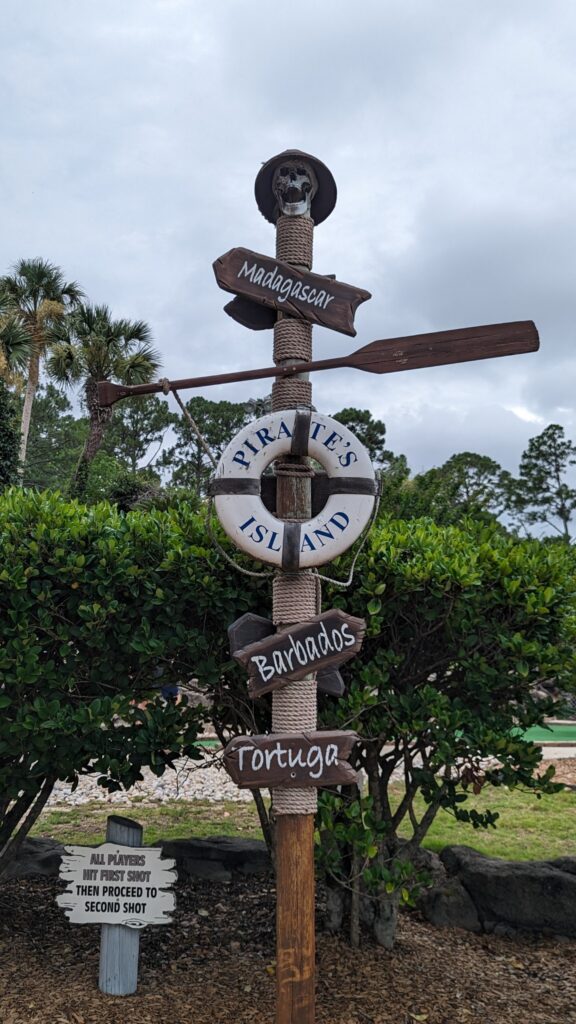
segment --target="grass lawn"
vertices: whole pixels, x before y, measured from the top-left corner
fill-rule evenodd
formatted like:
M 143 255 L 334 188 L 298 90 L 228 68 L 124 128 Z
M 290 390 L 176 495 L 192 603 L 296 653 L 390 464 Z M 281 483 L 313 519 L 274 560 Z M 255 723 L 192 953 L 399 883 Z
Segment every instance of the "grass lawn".
M 576 854 L 576 793 L 563 792 L 537 800 L 532 794 L 500 788 L 470 798 L 465 807 L 498 811 L 501 815 L 496 829 L 475 830 L 469 825 L 459 823 L 447 812 L 439 813 L 424 843 L 427 848 L 437 851 L 450 844 L 466 844 L 488 855 L 518 860 L 547 859 Z M 144 828 L 144 843 L 151 844 L 162 838 L 167 839 L 216 835 L 236 835 L 248 838 L 262 838 L 255 807 L 252 803 L 192 801 L 175 801 L 150 805 L 135 797 L 129 806 L 94 802 L 76 807 L 47 809 L 32 830 L 32 835 L 51 837 L 65 843 L 94 845 L 104 841 L 107 815 L 114 814 L 129 816 L 140 822 Z M 400 798 L 402 786 L 394 786 L 396 798 Z M 424 802 L 418 802 L 417 814 L 423 810 Z
M 503 788 L 493 788 L 469 799 L 462 807 L 479 811 L 488 809 L 499 812 L 500 816 L 495 829 L 474 829 L 471 825 L 457 822 L 451 814 L 443 811 L 439 812 L 423 844 L 426 848 L 438 852 L 446 845 L 465 844 L 487 855 L 513 860 L 554 859 L 559 856 L 576 856 L 576 794 L 570 791 L 544 796 L 539 801 L 533 794 Z M 423 800 L 417 803 L 417 814 L 424 810 Z
M 94 845 L 104 842 L 107 816 L 112 814 L 129 817 L 139 822 L 144 828 L 144 844 L 152 844 L 161 839 L 173 839 L 191 837 L 199 838 L 217 835 L 241 836 L 247 838 L 263 838 L 254 803 L 193 801 L 168 801 L 164 803 L 145 804 L 136 798 L 128 806 L 96 801 L 76 807 L 61 807 L 45 810 L 30 834 L 53 838 L 63 843 Z

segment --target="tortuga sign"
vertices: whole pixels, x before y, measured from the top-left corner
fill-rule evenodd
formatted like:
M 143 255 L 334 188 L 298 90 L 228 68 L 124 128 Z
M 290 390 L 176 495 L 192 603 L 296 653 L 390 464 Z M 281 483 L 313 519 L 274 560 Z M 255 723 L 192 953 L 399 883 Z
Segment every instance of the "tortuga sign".
M 357 734 L 351 731 L 312 731 L 299 734 L 279 734 L 237 737 L 228 743 L 224 751 L 224 767 L 240 788 L 302 787 L 321 787 L 342 784 L 351 784 L 357 781 L 357 772 L 346 760 L 358 738 Z
M 326 612 L 306 622 L 291 627 L 265 639 L 251 644 L 234 653 L 234 658 L 249 670 L 249 695 L 254 698 L 281 687 L 291 681 L 299 680 L 321 668 L 341 664 L 355 655 L 361 647 L 366 625 L 364 620 L 348 615 L 337 608 Z
M 246 297 L 299 319 L 304 319 L 351 336 L 355 336 L 354 317 L 357 306 L 372 297 L 368 291 L 306 271 L 300 271 L 293 266 L 243 248 L 234 248 L 214 262 L 213 266 L 218 285 L 225 290 Z
M 68 885 L 67 890 L 56 897 L 57 902 L 65 910 L 70 922 L 84 924 L 116 924 L 139 929 L 151 924 L 168 924 L 171 920 L 170 914 L 175 909 L 175 895 L 166 890 L 176 882 L 175 860 L 162 858 L 162 849 L 133 847 L 106 843 L 98 847 L 68 846 L 61 862 L 60 876 Z

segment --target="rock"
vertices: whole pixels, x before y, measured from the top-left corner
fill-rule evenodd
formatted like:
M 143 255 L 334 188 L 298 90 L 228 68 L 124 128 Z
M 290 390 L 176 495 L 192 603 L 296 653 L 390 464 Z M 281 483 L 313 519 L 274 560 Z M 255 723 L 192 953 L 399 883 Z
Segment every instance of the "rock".
M 326 906 L 324 918 L 324 926 L 327 931 L 332 934 L 337 934 L 342 928 L 345 910 L 345 897 L 344 890 L 331 885 L 326 888 Z
M 457 877 L 450 877 L 443 880 L 432 888 L 424 891 L 418 898 L 417 903 L 418 908 L 429 922 L 438 927 L 459 928 L 474 932 L 482 931 L 476 908 L 470 896 L 460 881 Z
M 57 841 L 45 838 L 26 838 L 23 843 L 15 859 L 7 868 L 3 876 L 3 880 L 26 877 L 43 876 L 58 876 L 61 859 L 65 848 Z
M 223 836 L 203 839 L 193 839 L 168 840 L 159 842 L 165 857 L 175 858 L 179 877 L 194 877 L 222 881 L 231 881 L 235 875 L 253 875 L 267 872 L 271 866 L 269 855 L 265 843 L 261 841 Z
M 458 878 L 473 901 L 481 924 L 487 929 L 489 924 L 494 928 L 501 923 L 515 930 L 530 932 L 545 932 L 576 937 L 576 858 L 561 858 L 555 861 L 538 861 L 516 862 L 487 857 L 466 846 L 453 846 L 444 848 L 440 857 L 449 874 Z
M 496 923 L 493 928 L 493 934 L 499 937 L 514 938 L 518 934 L 516 929 L 506 924 L 502 923 Z

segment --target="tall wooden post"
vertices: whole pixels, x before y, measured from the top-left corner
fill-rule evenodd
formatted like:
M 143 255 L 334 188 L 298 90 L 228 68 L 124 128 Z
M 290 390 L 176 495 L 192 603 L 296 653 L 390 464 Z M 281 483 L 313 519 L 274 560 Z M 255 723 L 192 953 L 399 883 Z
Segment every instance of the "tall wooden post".
M 314 819 L 317 803 L 317 789 L 274 789 L 272 806 L 276 821 L 277 926 L 277 1024 L 315 1024 L 315 926 Z M 318 161 L 290 150 L 265 164 L 256 181 L 256 197 L 262 213 L 276 223 L 276 258 L 307 272 L 312 268 L 315 205 L 321 220 L 332 210 L 337 192 L 330 172 Z M 314 573 L 297 569 L 286 564 L 275 578 L 273 590 L 273 621 L 278 628 L 313 618 L 320 610 L 319 580 Z M 307 457 L 295 444 L 291 454 L 275 465 L 277 480 L 276 516 L 285 521 L 305 521 L 311 519 L 311 471 Z M 298 682 L 289 683 L 273 693 L 272 732 L 300 732 L 316 729 L 316 682 L 314 674 Z M 312 360 L 312 324 L 280 314 L 274 328 L 274 361 L 279 367 Z M 295 408 L 311 414 L 311 386 L 307 373 L 297 377 L 277 377 L 272 388 L 272 411 Z M 324 182 L 324 195 L 319 194 Z

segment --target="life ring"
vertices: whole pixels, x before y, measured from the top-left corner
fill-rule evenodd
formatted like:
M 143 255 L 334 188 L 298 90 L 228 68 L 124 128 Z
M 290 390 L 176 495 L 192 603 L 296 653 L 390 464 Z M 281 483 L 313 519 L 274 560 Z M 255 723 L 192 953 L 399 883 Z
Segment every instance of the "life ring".
M 256 559 L 289 571 L 326 564 L 348 549 L 358 538 L 368 523 L 374 506 L 376 491 L 375 473 L 368 452 L 349 429 L 330 417 L 306 409 L 273 412 L 247 425 L 233 439 L 222 455 L 210 487 L 219 519 L 225 531 L 236 546 Z M 310 455 L 327 471 L 329 499 L 320 513 L 308 521 L 295 523 L 276 518 L 263 504 L 260 492 L 260 481 L 265 469 L 275 458 L 290 455 Z

